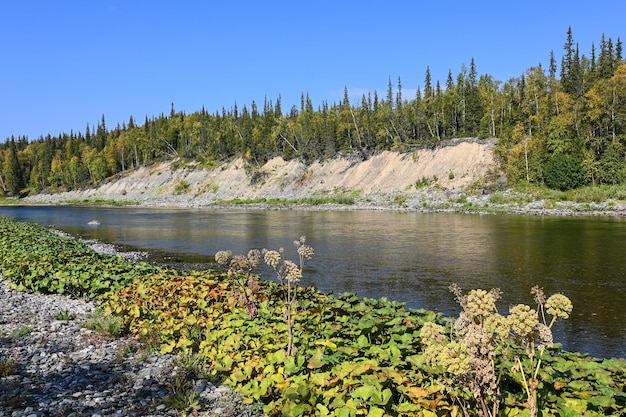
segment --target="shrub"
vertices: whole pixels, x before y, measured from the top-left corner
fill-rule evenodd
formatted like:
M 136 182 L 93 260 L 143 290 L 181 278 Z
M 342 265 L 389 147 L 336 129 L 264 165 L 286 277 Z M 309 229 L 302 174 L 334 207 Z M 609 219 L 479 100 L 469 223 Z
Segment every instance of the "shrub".
M 558 154 L 551 157 L 546 164 L 545 169 L 545 183 L 551 188 L 563 191 L 580 187 L 585 184 L 585 173 L 580 159 L 576 156 L 563 154 Z
M 179 195 L 188 193 L 190 190 L 190 186 L 189 182 L 183 179 L 179 179 L 175 182 L 174 187 L 174 194 Z

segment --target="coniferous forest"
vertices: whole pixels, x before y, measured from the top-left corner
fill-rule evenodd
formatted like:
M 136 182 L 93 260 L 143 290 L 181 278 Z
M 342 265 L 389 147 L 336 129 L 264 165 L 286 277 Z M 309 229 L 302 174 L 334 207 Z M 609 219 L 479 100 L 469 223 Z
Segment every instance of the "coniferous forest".
M 363 96 L 358 102 L 350 101 L 348 89 L 339 103 L 324 102 L 315 109 L 308 93 L 302 93 L 300 104 L 285 109 L 280 97 L 209 113 L 205 109 L 189 114 L 176 110 L 173 103 L 169 112 L 139 122 L 132 117 L 120 126 L 107 126 L 104 114 L 96 126 L 87 124 L 85 131 L 65 133 L 36 138 L 10 137 L 0 147 L 0 191 L 6 195 L 18 196 L 48 190 L 74 189 L 99 182 L 108 177 L 132 168 L 174 158 L 181 158 L 207 164 L 242 157 L 252 171 L 277 154 L 286 159 L 299 158 L 306 162 L 333 157 L 339 153 L 369 153 L 386 149 L 404 152 L 423 147 L 433 147 L 445 140 L 465 137 L 498 138 L 497 154 L 510 184 L 525 182 L 560 189 L 570 189 L 586 185 L 617 184 L 626 181 L 626 69 L 621 42 L 604 36 L 585 53 L 581 52 L 569 27 L 560 60 L 552 50 L 547 68 L 539 64 L 506 81 L 497 80 L 487 74 L 480 74 L 473 59 L 456 74 L 449 70 L 446 81 L 432 80 L 429 68 L 425 68 L 424 83 L 411 98 L 403 94 L 401 78 L 389 79 L 387 91 L 382 95 L 375 91 Z

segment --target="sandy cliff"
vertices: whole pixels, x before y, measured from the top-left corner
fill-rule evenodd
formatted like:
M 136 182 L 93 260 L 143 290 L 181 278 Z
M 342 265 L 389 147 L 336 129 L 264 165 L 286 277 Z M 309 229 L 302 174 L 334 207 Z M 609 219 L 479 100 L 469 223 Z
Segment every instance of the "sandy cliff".
M 459 140 L 434 149 L 423 149 L 408 153 L 384 151 L 365 159 L 349 155 L 306 165 L 297 160 L 286 161 L 279 157 L 274 158 L 261 167 L 254 181 L 246 171 L 243 160 L 239 159 L 218 166 L 212 169 L 201 168 L 192 164 L 177 168 L 172 162 L 140 168 L 126 173 L 95 188 L 69 192 L 52 196 L 41 195 L 28 198 L 33 203 L 58 203 L 64 200 L 104 199 L 138 201 L 144 204 L 200 206 L 209 205 L 221 200 L 265 198 L 301 198 L 316 193 L 331 193 L 340 191 L 359 191 L 361 196 L 388 195 L 401 192 L 408 195 L 423 192 L 424 188 L 416 187 L 416 183 L 428 183 L 430 188 L 446 191 L 461 191 L 485 177 L 489 171 L 497 170 L 493 152 L 495 140 Z

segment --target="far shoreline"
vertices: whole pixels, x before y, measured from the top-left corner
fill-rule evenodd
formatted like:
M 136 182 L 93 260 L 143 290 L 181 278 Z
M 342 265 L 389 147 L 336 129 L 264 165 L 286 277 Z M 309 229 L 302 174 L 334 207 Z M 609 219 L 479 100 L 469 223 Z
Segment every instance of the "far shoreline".
M 579 217 L 607 217 L 622 218 L 626 217 L 626 204 L 613 204 L 609 202 L 595 203 L 582 203 L 567 201 L 556 202 L 553 207 L 544 207 L 548 204 L 543 200 L 536 200 L 523 205 L 503 204 L 489 204 L 489 195 L 467 197 L 462 204 L 455 200 L 459 197 L 443 199 L 430 193 L 418 194 L 410 197 L 401 205 L 387 203 L 384 195 L 367 196 L 376 202 L 357 201 L 353 204 L 326 203 L 322 204 L 301 204 L 277 201 L 271 203 L 239 201 L 233 198 L 232 203 L 225 201 L 216 202 L 198 201 L 193 198 L 185 200 L 182 196 L 171 196 L 151 197 L 138 201 L 129 200 L 121 196 L 104 200 L 92 198 L 78 201 L 68 197 L 66 192 L 55 194 L 39 194 L 19 199 L 10 199 L 0 200 L 0 207 L 24 206 L 30 207 L 65 206 L 121 208 L 141 208 L 193 210 L 198 209 L 231 210 L 237 209 L 246 210 L 291 210 L 314 211 L 391 211 L 413 213 L 446 213 L 488 215 L 513 215 Z

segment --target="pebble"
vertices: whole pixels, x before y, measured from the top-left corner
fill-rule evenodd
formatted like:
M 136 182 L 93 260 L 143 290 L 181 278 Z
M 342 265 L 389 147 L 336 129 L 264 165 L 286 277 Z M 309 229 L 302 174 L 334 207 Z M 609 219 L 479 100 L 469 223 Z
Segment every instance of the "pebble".
M 0 417 L 93 416 L 142 416 L 163 417 L 184 415 L 182 411 L 171 408 L 166 399 L 172 395 L 169 389 L 176 374 L 175 356 L 153 353 L 143 349 L 133 337 L 111 338 L 82 327 L 87 314 L 95 308 L 94 303 L 59 295 L 45 295 L 15 291 L 0 277 L 0 365 L 12 362 L 16 367 L 7 375 L 0 378 Z M 231 416 L 259 416 L 263 414 L 248 406 L 229 388 L 210 380 L 192 381 L 201 401 L 201 410 L 193 415 L 202 416 L 226 415 Z M 56 320 L 60 313 L 76 317 L 71 320 Z

